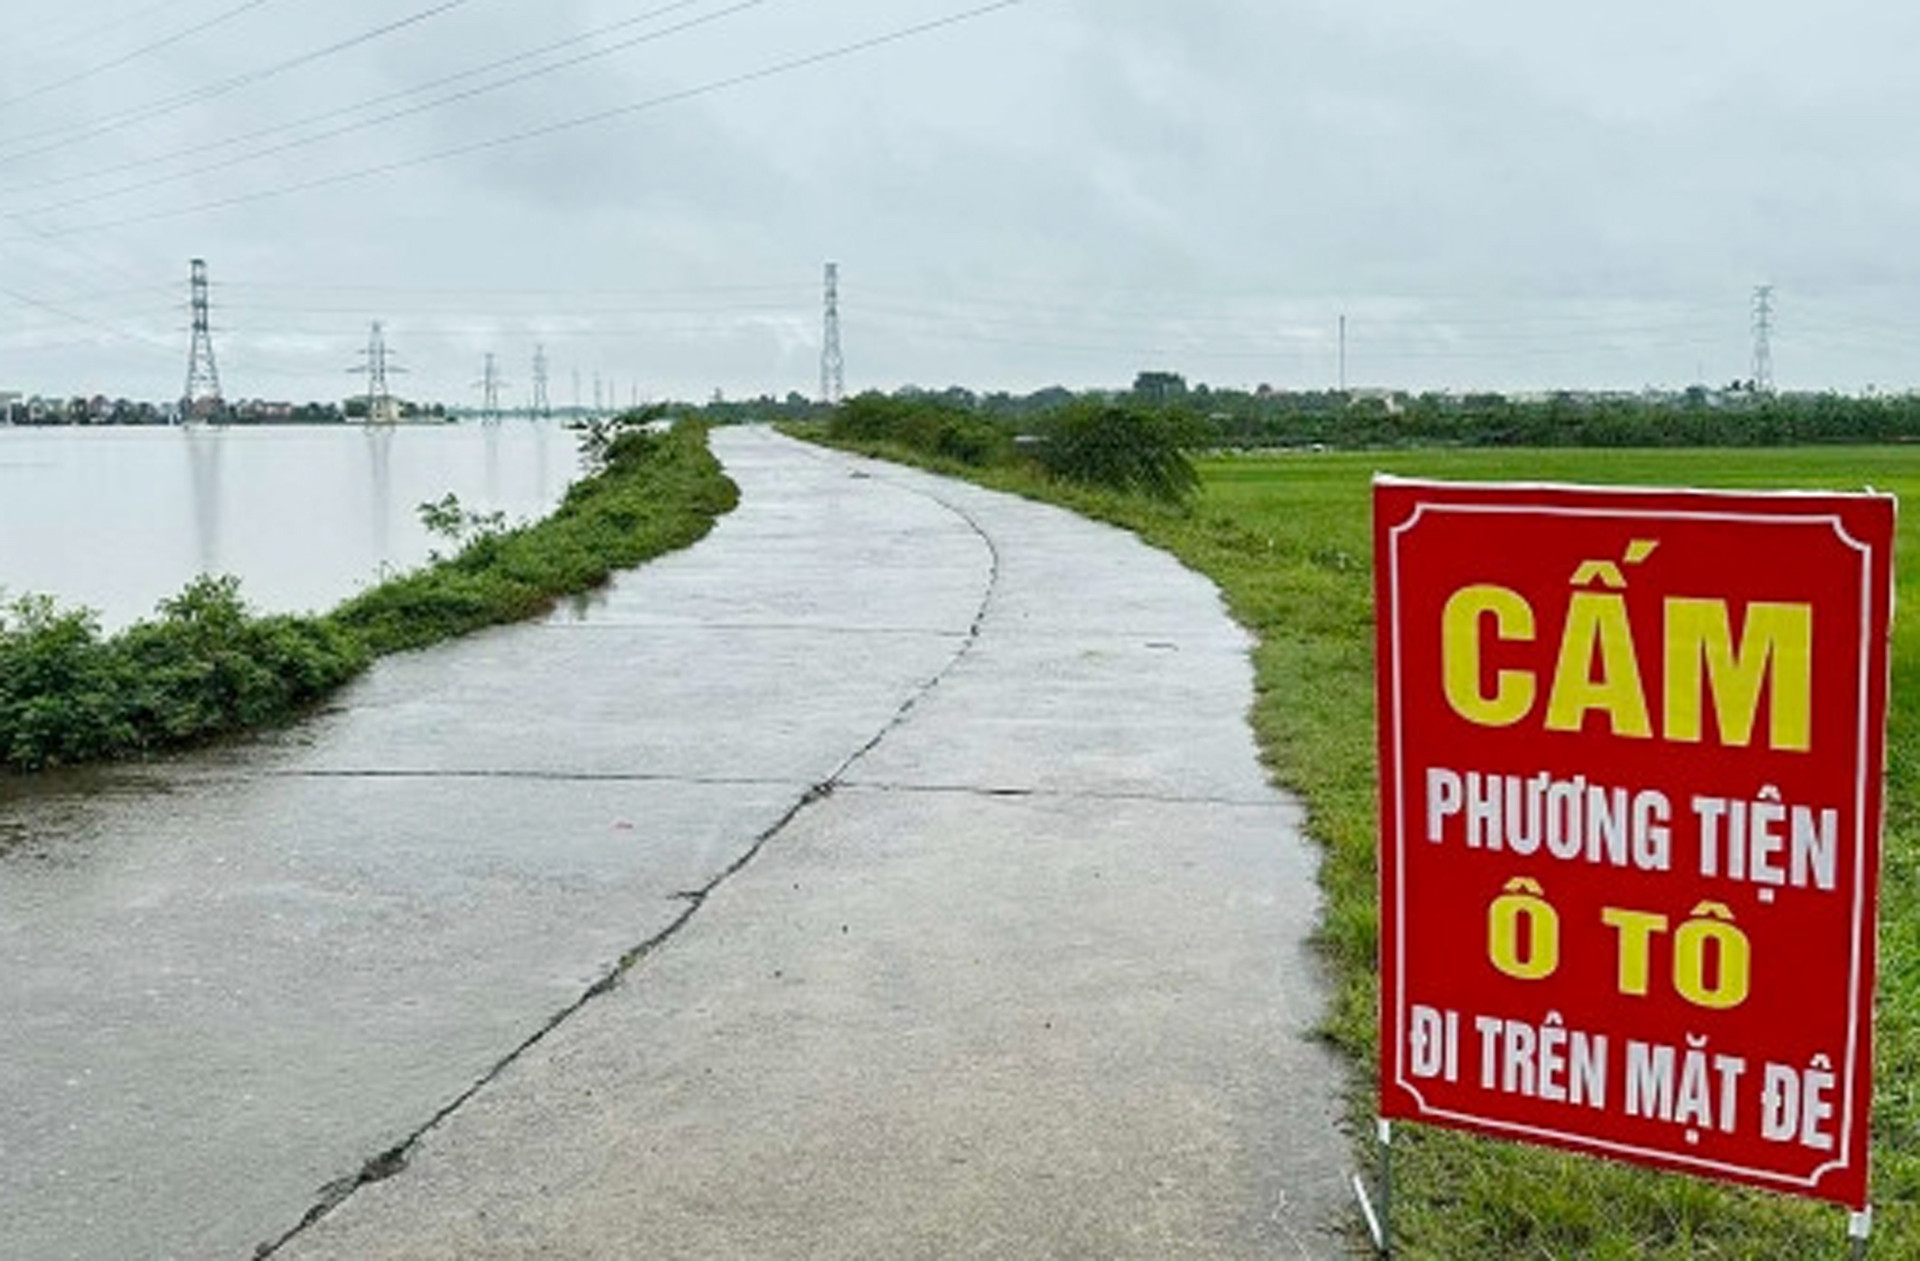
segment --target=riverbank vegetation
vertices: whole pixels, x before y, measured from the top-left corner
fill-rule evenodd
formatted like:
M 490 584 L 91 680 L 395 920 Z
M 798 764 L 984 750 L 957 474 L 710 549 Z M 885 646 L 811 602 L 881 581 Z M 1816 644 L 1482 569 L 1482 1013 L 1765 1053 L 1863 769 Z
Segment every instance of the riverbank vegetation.
M 201 576 L 159 606 L 155 617 L 106 637 L 90 611 L 62 608 L 44 596 L 19 597 L 0 610 L 0 770 L 23 771 L 153 753 L 288 719 L 339 687 L 384 653 L 423 646 L 479 628 L 541 615 L 563 597 L 591 590 L 620 570 L 697 541 L 736 501 L 736 491 L 706 447 L 704 427 L 689 422 L 663 434 L 631 424 L 587 434 L 590 473 L 572 486 L 555 512 L 540 522 L 517 526 L 466 512 L 454 501 L 422 506 L 429 524 L 460 545 L 456 553 L 371 587 L 323 616 L 254 615 L 232 577 Z
M 1215 455 L 1197 460 L 1198 492 L 1183 502 L 1071 485 L 1013 459 L 978 465 L 898 439 L 859 440 L 815 430 L 836 444 L 906 459 L 1067 507 L 1135 531 L 1218 583 L 1236 618 L 1257 636 L 1254 726 L 1272 773 L 1307 802 L 1310 831 L 1324 849 L 1321 947 L 1334 968 L 1335 989 L 1324 1029 L 1354 1066 L 1354 1132 L 1371 1136 L 1377 1012 L 1376 802 L 1369 490 L 1373 472 L 1464 480 L 1545 480 L 1662 485 L 1857 489 L 1867 485 L 1920 498 L 1920 449 L 1894 446 L 1673 450 L 1416 450 Z M 1400 1256 L 1441 1258 L 1772 1258 L 1840 1253 L 1846 1218 L 1833 1208 L 1526 1146 L 1496 1143 L 1442 1130 L 1407 1125 L 1396 1132 L 1394 1211 Z M 1900 529 L 1889 746 L 1888 818 L 1881 891 L 1881 958 L 1873 1129 L 1874 1255 L 1920 1257 L 1920 542 L 1909 517 Z

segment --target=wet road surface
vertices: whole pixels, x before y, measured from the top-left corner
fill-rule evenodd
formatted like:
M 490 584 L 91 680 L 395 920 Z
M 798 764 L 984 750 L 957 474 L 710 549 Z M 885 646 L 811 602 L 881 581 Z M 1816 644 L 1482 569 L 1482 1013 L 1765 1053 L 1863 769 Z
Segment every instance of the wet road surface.
M 743 491 L 742 506 L 697 547 L 626 576 L 591 606 L 383 663 L 325 716 L 269 738 L 163 765 L 83 776 L 0 806 L 0 1229 L 8 1255 L 83 1258 L 245 1256 L 266 1242 L 288 1257 L 757 1256 L 1331 1256 L 1345 1253 L 1338 1069 L 1306 1035 L 1320 1003 L 1305 946 L 1316 900 L 1296 808 L 1264 786 L 1243 717 L 1252 695 L 1246 642 L 1205 582 L 1124 535 L 1037 505 L 796 445 L 762 431 L 718 431 L 714 445 Z

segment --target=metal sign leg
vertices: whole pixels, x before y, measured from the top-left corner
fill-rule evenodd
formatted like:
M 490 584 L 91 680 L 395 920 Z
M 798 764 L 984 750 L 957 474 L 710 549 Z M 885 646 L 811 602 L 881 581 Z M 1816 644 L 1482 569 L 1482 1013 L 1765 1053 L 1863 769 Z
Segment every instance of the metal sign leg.
M 1850 1254 L 1852 1261 L 1864 1261 L 1867 1255 L 1872 1223 L 1872 1209 L 1870 1204 L 1865 1209 L 1850 1214 L 1848 1232 L 1851 1245 Z
M 1391 1122 L 1378 1118 L 1376 1131 L 1379 1160 L 1378 1205 L 1377 1213 L 1364 1180 L 1358 1172 L 1352 1176 L 1352 1185 L 1370 1236 L 1378 1255 L 1384 1258 L 1392 1258 L 1391 1214 L 1392 1181 L 1391 1142 Z

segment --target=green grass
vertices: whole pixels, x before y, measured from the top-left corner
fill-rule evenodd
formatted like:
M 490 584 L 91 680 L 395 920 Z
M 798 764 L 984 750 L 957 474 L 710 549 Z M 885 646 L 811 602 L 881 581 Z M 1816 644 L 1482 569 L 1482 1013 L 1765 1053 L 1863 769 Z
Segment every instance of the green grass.
M 423 646 L 482 627 L 542 615 L 561 597 L 597 588 L 614 572 L 695 542 L 737 501 L 737 492 L 707 448 L 704 427 L 686 424 L 663 436 L 641 431 L 598 435 L 602 468 L 572 486 L 556 512 L 542 521 L 506 530 L 460 512 L 452 499 L 432 508 L 441 523 L 466 529 L 466 542 L 456 555 L 386 581 L 320 617 L 254 616 L 242 602 L 237 579 L 202 576 L 159 606 L 157 616 L 104 639 L 91 611 L 59 608 L 47 597 L 24 597 L 0 608 L 0 774 L 132 757 L 191 745 L 291 718 L 359 673 L 378 655 Z
M 1920 504 L 1920 448 L 1663 450 L 1521 450 L 1303 454 L 1202 460 L 1202 493 L 1185 508 L 1075 490 L 1014 469 L 942 468 L 1131 528 L 1217 582 L 1237 619 L 1256 634 L 1257 691 L 1251 719 L 1275 778 L 1305 799 L 1311 834 L 1323 845 L 1324 914 L 1318 938 L 1337 979 L 1325 1029 L 1354 1065 L 1356 1132 L 1370 1134 L 1376 1033 L 1376 822 L 1369 480 L 1374 472 L 1461 480 L 1534 480 L 1727 487 L 1876 488 Z M 1845 1215 L 1835 1208 L 1425 1127 L 1397 1130 L 1395 1216 L 1400 1255 L 1425 1258 L 1777 1258 L 1843 1255 Z M 1876 1257 L 1920 1257 L 1920 827 L 1920 522 L 1903 517 L 1896 549 L 1898 598 L 1893 650 L 1887 841 L 1883 860 L 1881 954 L 1873 1140 Z

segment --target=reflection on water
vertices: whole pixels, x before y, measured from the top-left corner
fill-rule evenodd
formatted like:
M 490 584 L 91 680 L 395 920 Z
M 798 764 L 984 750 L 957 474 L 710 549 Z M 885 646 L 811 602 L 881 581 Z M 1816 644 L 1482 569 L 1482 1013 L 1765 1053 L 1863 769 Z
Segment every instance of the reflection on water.
M 7 777 L 0 799 L 0 857 L 17 876 L 19 863 L 79 868 L 99 858 L 99 819 L 114 801 L 142 801 L 170 796 L 178 781 L 136 765 L 45 770 L 31 775 Z
M 374 553 L 384 559 L 390 554 L 391 542 L 390 520 L 393 500 L 391 467 L 394 427 L 387 425 L 370 425 L 363 428 L 366 440 L 368 483 L 370 490 L 370 513 L 368 519 L 372 524 L 369 542 Z
M 495 419 L 483 423 L 482 428 L 485 453 L 485 486 L 489 500 L 498 499 L 500 475 L 500 447 L 501 423 Z
M 319 610 L 330 606 L 387 573 L 421 564 L 436 542 L 418 521 L 416 506 L 454 492 L 470 510 L 504 512 L 510 522 L 544 515 L 559 500 L 572 469 L 572 436 L 551 423 L 518 421 L 494 425 L 0 429 L 0 595 L 46 592 L 66 604 L 94 607 L 110 630 L 146 615 L 199 572 L 237 573 L 249 603 L 271 611 Z
M 195 542 L 196 562 L 200 573 L 222 573 L 219 550 L 221 485 L 220 459 L 224 426 L 189 426 L 183 431 L 190 470 Z
M 541 484 L 545 484 L 548 476 L 547 448 L 545 443 L 536 444 L 536 448 L 534 456 L 536 480 Z

